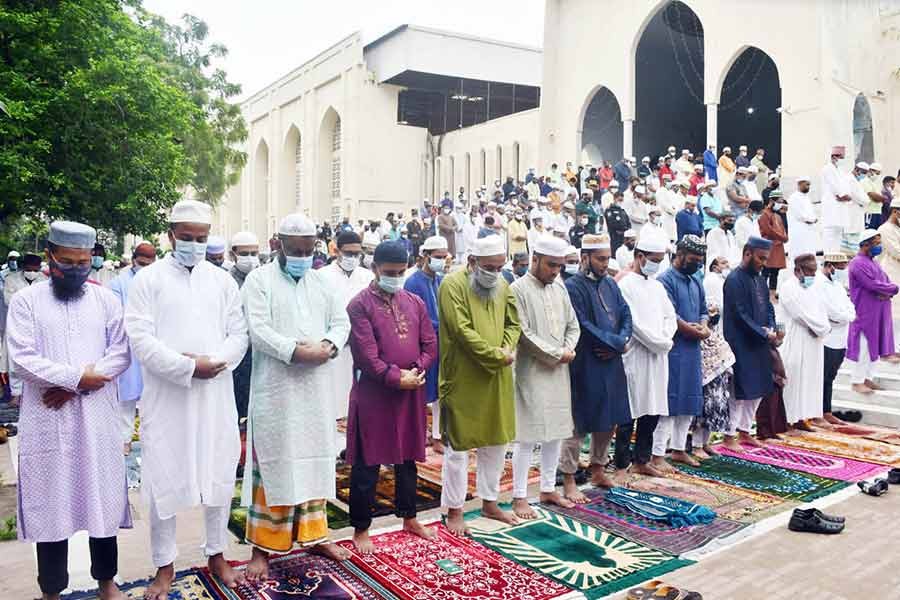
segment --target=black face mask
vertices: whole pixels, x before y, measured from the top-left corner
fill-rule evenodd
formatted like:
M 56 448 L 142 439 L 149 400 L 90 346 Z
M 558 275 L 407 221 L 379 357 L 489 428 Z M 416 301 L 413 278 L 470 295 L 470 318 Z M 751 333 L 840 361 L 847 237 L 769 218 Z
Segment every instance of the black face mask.
M 679 266 L 679 271 L 686 276 L 690 276 L 694 274 L 698 271 L 700 266 L 699 263 L 693 262 L 684 262 L 680 268 Z
M 723 223 L 722 226 L 723 230 L 727 231 L 731 231 L 734 227 L 734 223 Z
M 58 263 L 51 255 L 49 269 L 54 293 L 60 300 L 66 300 L 80 295 L 83 286 L 89 277 L 91 269 L 91 265 L 66 265 Z
M 625 242 L 627 243 L 623 244 L 629 249 L 627 250 L 634 250 L 636 244 L 634 242 L 630 243 Z
M 721 315 L 719 314 L 715 314 L 709 318 L 708 323 L 710 327 L 714 327 L 719 323 Z

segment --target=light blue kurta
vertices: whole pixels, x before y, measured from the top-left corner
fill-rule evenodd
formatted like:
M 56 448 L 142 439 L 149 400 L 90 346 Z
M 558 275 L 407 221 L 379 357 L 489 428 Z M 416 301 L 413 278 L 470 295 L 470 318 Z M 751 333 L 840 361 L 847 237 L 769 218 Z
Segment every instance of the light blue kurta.
M 141 395 L 143 384 L 140 365 L 133 353 L 128 369 L 117 378 L 118 392 L 118 398 L 121 403 L 139 399 Z M 124 310 L 128 297 L 128 292 L 136 273 L 133 268 L 127 268 L 110 282 L 108 287 L 118 298 Z

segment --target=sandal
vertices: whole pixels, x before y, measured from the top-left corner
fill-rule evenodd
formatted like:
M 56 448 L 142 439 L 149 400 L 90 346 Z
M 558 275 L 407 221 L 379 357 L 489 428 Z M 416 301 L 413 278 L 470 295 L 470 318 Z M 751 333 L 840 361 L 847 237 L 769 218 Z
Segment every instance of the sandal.
M 888 480 L 883 478 L 877 478 L 872 482 L 862 481 L 858 482 L 859 488 L 866 494 L 877 497 L 885 494 L 888 490 Z
M 649 600 L 660 586 L 664 585 L 662 581 L 658 580 L 654 580 L 644 584 L 641 586 L 630 589 L 627 593 L 626 600 Z
M 789 522 L 789 530 L 797 532 L 803 532 L 829 534 L 838 534 L 842 532 L 845 526 L 844 524 L 826 520 L 822 518 L 813 512 L 802 512 L 795 510 L 792 515 Z
M 888 474 L 888 482 L 891 484 L 900 484 L 900 468 L 892 468 Z

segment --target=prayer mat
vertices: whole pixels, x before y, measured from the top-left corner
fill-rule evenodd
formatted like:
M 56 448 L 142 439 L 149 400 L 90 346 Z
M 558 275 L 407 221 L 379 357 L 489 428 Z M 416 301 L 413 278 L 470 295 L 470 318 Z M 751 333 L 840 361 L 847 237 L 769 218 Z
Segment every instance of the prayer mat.
M 900 466 L 900 446 L 894 445 L 879 441 L 838 433 L 823 431 L 804 432 L 800 435 L 786 436 L 779 436 L 778 442 L 783 445 L 810 450 L 836 456 L 840 456 L 856 460 L 893 466 Z
M 440 486 L 442 482 L 442 474 L 443 456 L 434 452 L 430 447 L 426 452 L 426 463 L 417 463 L 417 470 L 419 478 L 431 482 Z M 467 491 L 467 500 L 477 495 L 476 483 L 477 469 L 476 451 L 470 449 L 469 454 Z M 513 488 L 512 469 L 512 462 L 507 457 L 505 461 L 499 488 L 500 493 L 511 492 Z M 534 463 L 529 471 L 528 486 L 540 484 L 540 470 Z M 535 460 L 539 461 L 540 453 L 536 448 L 535 453 Z
M 824 430 L 852 437 L 859 437 L 890 444 L 900 446 L 900 431 L 892 428 L 869 425 L 848 424 L 836 426 L 831 430 Z
M 715 518 L 715 513 L 706 506 L 663 495 L 653 494 L 621 487 L 613 487 L 606 492 L 606 499 L 616 504 L 639 514 L 649 519 L 662 522 L 677 527 L 687 527 L 711 523 Z
M 383 467 L 380 471 L 379 481 L 376 487 L 376 497 L 372 515 L 375 517 L 394 514 L 395 481 L 393 467 Z M 416 507 L 420 513 L 440 506 L 441 494 L 441 486 L 418 476 L 416 490 Z M 337 498 L 349 506 L 351 465 L 345 464 L 337 467 Z
M 401 600 L 546 600 L 571 596 L 571 590 L 566 586 L 526 568 L 467 537 L 455 537 L 440 522 L 427 525 L 436 529 L 437 535 L 434 540 L 426 540 L 402 531 L 391 532 L 372 536 L 378 552 L 365 556 L 358 554 L 351 540 L 337 542 L 352 552 L 350 562 Z
M 743 445 L 743 452 L 735 452 L 722 445 L 716 447 L 717 451 L 724 455 L 792 470 L 799 471 L 837 480 L 854 482 L 871 477 L 886 470 L 884 466 L 845 458 L 832 456 L 799 448 L 790 448 L 771 443 L 762 447 Z
M 218 600 L 223 597 L 215 593 L 208 585 L 207 579 L 202 575 L 198 568 L 177 573 L 168 596 L 168 600 Z M 120 590 L 129 598 L 133 600 L 143 600 L 145 591 L 153 579 L 145 579 L 120 585 Z M 62 596 L 61 600 L 99 600 L 100 596 L 96 590 L 77 592 Z
M 848 482 L 825 478 L 814 474 L 788 470 L 770 465 L 757 463 L 729 456 L 716 456 L 702 462 L 698 467 L 678 463 L 674 465 L 682 472 L 702 478 L 717 481 L 731 485 L 774 495 L 800 502 L 807 502 L 833 493 L 848 486 Z
M 707 506 L 714 510 L 720 518 L 747 524 L 754 523 L 763 519 L 792 508 L 796 504 L 777 496 L 738 487 L 677 472 L 663 478 L 634 474 L 629 474 L 622 486 L 633 489 L 673 497 Z
M 626 538 L 638 543 L 675 555 L 679 555 L 704 546 L 714 539 L 728 536 L 746 527 L 747 523 L 741 523 L 717 517 L 711 524 L 679 528 L 646 518 L 632 511 L 615 504 L 606 499 L 604 490 L 593 488 L 582 491 L 589 499 L 588 503 L 569 508 L 564 508 L 556 505 L 542 504 L 543 508 L 569 517 L 575 520 Z
M 388 591 L 348 561 L 335 561 L 303 551 L 297 551 L 269 559 L 269 579 L 259 585 L 246 583 L 233 590 L 226 587 L 205 568 L 198 571 L 209 589 L 213 591 L 216 599 L 231 600 L 295 600 L 311 598 L 333 600 L 382 600 L 395 598 Z M 246 563 L 234 565 L 239 572 L 246 568 Z
M 532 520 L 525 520 L 517 525 L 509 525 L 479 516 L 481 511 L 472 511 L 466 515 L 472 537 L 480 543 L 537 572 L 582 593 L 589 600 L 601 598 L 692 563 L 661 551 L 647 547 L 555 512 L 533 507 L 538 517 Z

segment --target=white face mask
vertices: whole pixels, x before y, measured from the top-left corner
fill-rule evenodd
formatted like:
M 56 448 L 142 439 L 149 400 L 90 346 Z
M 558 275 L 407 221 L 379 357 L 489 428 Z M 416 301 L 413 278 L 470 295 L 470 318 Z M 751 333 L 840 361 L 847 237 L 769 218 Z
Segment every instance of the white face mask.
M 235 265 L 238 270 L 246 274 L 256 268 L 260 265 L 259 257 L 254 255 L 248 255 L 246 256 L 237 256 Z
M 835 269 L 835 270 L 832 276 L 833 281 L 841 284 L 845 287 L 849 287 L 849 282 L 848 273 L 847 269 Z
M 39 271 L 24 271 L 23 276 L 26 280 L 30 282 L 34 281 L 38 277 L 39 273 Z
M 568 274 L 573 275 L 577 273 L 579 268 L 579 264 L 577 263 L 567 263 L 565 266 L 565 272 Z
M 368 254 L 363 257 L 362 263 L 365 268 L 371 268 L 373 260 L 373 256 Z
M 340 260 L 339 265 L 341 269 L 347 272 L 351 272 L 357 268 L 360 264 L 360 260 L 358 256 L 342 256 Z
M 651 277 L 656 274 L 659 270 L 661 263 L 652 261 L 647 259 L 645 263 L 641 266 L 641 270 L 644 275 L 648 277 Z

